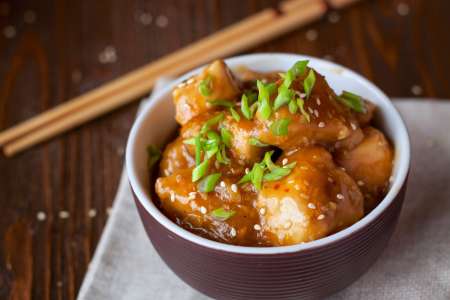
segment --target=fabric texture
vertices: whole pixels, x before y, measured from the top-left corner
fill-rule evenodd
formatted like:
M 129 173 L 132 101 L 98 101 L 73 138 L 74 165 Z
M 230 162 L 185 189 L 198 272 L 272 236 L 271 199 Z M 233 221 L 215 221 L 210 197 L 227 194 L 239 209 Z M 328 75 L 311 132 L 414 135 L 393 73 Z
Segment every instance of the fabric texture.
M 366 274 L 353 284 L 329 299 L 391 299 L 450 299 L 450 109 L 450 102 L 403 99 L 394 103 L 407 123 L 412 145 L 412 165 L 406 198 L 399 222 L 392 239 L 382 255 Z M 161 260 L 147 237 L 138 215 L 124 171 L 122 176 L 111 214 L 79 293 L 78 300 L 106 300 L 125 299 L 129 300 L 160 299 L 208 299 L 179 279 Z

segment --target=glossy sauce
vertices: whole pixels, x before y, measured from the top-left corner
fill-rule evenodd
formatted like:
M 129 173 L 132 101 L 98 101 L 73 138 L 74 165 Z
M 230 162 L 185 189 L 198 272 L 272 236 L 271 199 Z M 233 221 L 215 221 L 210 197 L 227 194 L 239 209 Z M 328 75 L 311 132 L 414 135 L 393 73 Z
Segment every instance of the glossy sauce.
M 234 76 L 222 61 L 216 61 L 198 75 L 175 88 L 173 95 L 177 113 L 176 118 L 181 127 L 179 136 L 165 148 L 159 167 L 159 176 L 154 186 L 159 198 L 158 205 L 165 215 L 184 228 L 206 238 L 230 244 L 250 246 L 268 246 L 287 245 L 306 242 L 321 238 L 347 227 L 359 220 L 381 200 L 387 191 L 392 167 L 393 150 L 383 133 L 369 126 L 376 106 L 364 101 L 366 113 L 358 113 L 343 105 L 321 75 L 316 72 L 316 81 L 311 95 L 304 106 L 310 117 L 309 123 L 301 113 L 290 113 L 286 104 L 273 113 L 267 121 L 257 114 L 249 121 L 240 112 L 240 121 L 235 120 L 227 108 L 213 106 L 207 102 L 211 99 L 224 99 L 236 102 L 235 111 L 240 111 L 240 99 L 244 90 L 256 89 L 254 79 L 281 84 L 282 80 L 276 72 L 264 75 L 241 69 L 240 75 Z M 224 114 L 223 120 L 209 129 L 218 132 L 222 127 L 232 133 L 231 145 L 225 149 L 231 163 L 223 165 L 211 157 L 207 174 L 219 172 L 222 176 L 212 192 L 199 192 L 198 182 L 192 182 L 192 171 L 195 166 L 195 146 L 183 142 L 198 135 L 203 124 L 220 113 Z M 239 180 L 252 169 L 253 164 L 261 161 L 265 152 L 274 150 L 273 160 L 279 167 L 295 161 L 295 166 L 287 176 L 275 181 L 265 181 L 259 191 L 250 183 L 238 184 Z M 271 130 L 271 124 L 283 118 L 289 118 L 288 135 L 276 137 Z M 198 92 L 198 84 L 208 76 L 212 78 L 212 92 L 210 96 L 205 96 Z M 305 73 L 293 82 L 292 88 L 302 96 Z M 211 213 L 220 208 L 235 213 L 224 220 Z M 249 144 L 249 138 L 255 138 L 269 146 L 257 147 Z M 273 104 L 276 93 L 270 97 Z

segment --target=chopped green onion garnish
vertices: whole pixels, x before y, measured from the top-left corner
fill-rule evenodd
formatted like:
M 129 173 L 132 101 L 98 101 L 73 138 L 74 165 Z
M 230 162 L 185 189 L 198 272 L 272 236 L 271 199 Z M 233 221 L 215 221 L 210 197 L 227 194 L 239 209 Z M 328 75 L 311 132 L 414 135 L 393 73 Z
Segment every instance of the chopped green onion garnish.
M 309 62 L 308 60 L 304 60 L 302 61 L 297 61 L 286 73 L 283 78 L 284 79 L 283 84 L 285 87 L 289 88 L 292 82 L 295 80 L 297 76 L 301 76 L 304 72 Z
M 276 92 L 277 91 L 277 87 L 276 83 L 272 82 L 273 83 L 269 83 L 265 84 L 266 88 L 268 92 L 269 96 Z
M 194 137 L 192 138 L 191 138 L 183 140 L 183 143 L 189 145 L 195 145 L 195 137 Z
M 272 124 L 270 127 L 272 134 L 276 136 L 284 136 L 288 135 L 288 125 L 290 124 L 291 120 L 288 118 L 284 118 L 278 120 L 273 123 Z
M 230 159 L 228 158 L 226 154 L 226 150 L 223 144 L 220 148 L 220 152 L 219 150 L 216 154 L 216 158 L 218 162 L 224 164 L 228 164 L 230 163 Z
M 200 134 L 204 134 L 210 130 L 210 127 L 218 123 L 223 120 L 225 114 L 221 113 L 219 114 L 205 122 L 202 127 L 200 131 Z
M 259 190 L 261 189 L 264 172 L 264 167 L 257 163 L 256 164 L 255 163 L 251 172 L 252 173 L 251 177 L 251 181 L 254 186 L 257 190 Z
M 200 163 L 201 157 L 202 146 L 201 142 L 200 135 L 197 135 L 194 140 L 195 150 L 195 157 L 196 165 L 197 167 Z
M 209 175 L 200 181 L 198 185 L 198 189 L 202 192 L 209 192 L 213 191 L 217 183 L 221 176 L 221 173 L 214 173 Z
M 233 139 L 233 134 L 229 130 L 225 128 L 221 128 L 220 133 L 221 131 L 221 137 L 223 142 L 227 147 L 231 147 L 232 137 Z
M 278 167 L 278 166 L 274 168 L 268 173 L 264 175 L 263 179 L 267 181 L 274 181 L 279 180 L 288 175 L 289 175 L 296 164 L 296 162 L 294 162 L 290 164 L 282 167 Z
M 229 109 L 232 116 L 235 121 L 239 122 L 240 120 L 240 116 L 236 110 L 232 107 L 229 108 Z
M 205 141 L 204 145 L 204 149 L 206 153 L 206 158 L 210 158 L 216 154 L 219 150 L 219 148 L 221 141 L 220 135 L 213 131 L 208 131 L 207 135 L 208 139 Z
M 147 164 L 148 169 L 151 169 L 158 161 L 161 157 L 161 152 L 158 148 L 153 145 L 149 145 L 147 148 L 148 159 Z
M 343 91 L 341 95 L 338 98 L 339 100 L 349 107 L 357 112 L 364 113 L 365 109 L 361 96 L 355 94 L 347 91 Z
M 209 159 L 205 159 L 205 160 L 193 169 L 192 174 L 192 182 L 195 182 L 202 178 L 206 173 L 209 165 Z
M 316 79 L 314 70 L 310 69 L 310 70 L 307 77 L 305 78 L 304 83 L 304 90 L 306 95 L 306 99 L 308 99 L 314 87 Z
M 264 143 L 260 141 L 256 138 L 252 137 L 251 136 L 248 142 L 250 145 L 258 147 L 266 147 L 270 145 Z
M 295 100 L 293 99 L 292 98 L 288 105 L 289 111 L 291 114 L 295 114 L 297 112 L 298 108 L 298 107 Z
M 211 87 L 212 83 L 212 78 L 209 76 L 208 76 L 200 82 L 198 86 L 198 90 L 202 96 L 206 97 L 211 95 L 212 91 Z
M 211 212 L 211 216 L 221 221 L 224 221 L 230 218 L 235 215 L 236 212 L 232 210 L 226 210 L 223 208 L 217 208 Z
M 298 98 L 297 101 L 297 105 L 299 108 L 301 113 L 307 122 L 310 123 L 310 116 L 306 110 L 304 108 L 304 100 L 300 98 Z
M 274 102 L 274 110 L 278 110 L 282 105 L 289 103 L 294 96 L 294 92 L 287 87 L 283 85 L 281 85 L 278 91 L 278 94 Z
M 253 115 L 251 112 L 249 105 L 248 98 L 246 94 L 243 94 L 241 100 L 241 111 L 243 115 L 246 119 L 251 120 L 253 116 Z
M 259 93 L 258 96 L 258 100 L 259 104 L 258 111 L 260 115 L 263 120 L 267 120 L 270 116 L 272 111 L 270 104 L 270 95 L 269 90 L 267 85 L 266 85 L 261 81 L 257 80 L 257 85 Z
M 269 170 L 272 170 L 277 167 L 273 162 L 272 163 L 271 157 L 274 152 L 275 151 L 269 151 L 265 153 L 263 160 L 263 162 Z
M 216 99 L 214 100 L 208 100 L 208 104 L 209 103 L 214 106 L 232 107 L 236 104 L 232 101 L 221 99 Z

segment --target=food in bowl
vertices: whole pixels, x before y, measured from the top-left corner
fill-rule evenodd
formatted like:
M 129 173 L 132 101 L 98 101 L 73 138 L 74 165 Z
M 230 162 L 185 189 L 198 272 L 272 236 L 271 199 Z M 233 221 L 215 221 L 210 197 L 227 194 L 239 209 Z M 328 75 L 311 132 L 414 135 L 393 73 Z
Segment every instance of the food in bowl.
M 210 64 L 199 74 L 178 85 L 172 92 L 176 111 L 175 118 L 181 127 L 178 135 L 163 151 L 161 157 L 154 146 L 149 147 L 149 167 L 154 166 L 160 160 L 155 189 L 158 196 L 155 203 L 165 215 L 182 227 L 202 237 L 229 244 L 248 246 L 279 246 L 303 243 L 319 239 L 339 231 L 355 223 L 368 213 L 381 201 L 388 190 L 393 161 L 393 148 L 382 132 L 371 124 L 376 107 L 372 103 L 346 90 L 339 96 L 329 87 L 324 77 L 308 66 L 308 60 L 297 61 L 287 72 L 263 74 L 249 71 L 233 74 L 223 61 L 218 60 Z

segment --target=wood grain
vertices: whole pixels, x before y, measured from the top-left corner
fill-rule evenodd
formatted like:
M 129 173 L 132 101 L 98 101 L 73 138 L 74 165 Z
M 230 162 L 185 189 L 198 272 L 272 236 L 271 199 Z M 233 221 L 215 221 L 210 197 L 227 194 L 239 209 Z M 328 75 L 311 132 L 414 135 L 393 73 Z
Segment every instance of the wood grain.
M 239 0 L 220 0 L 153 1 L 135 0 L 67 1 L 0 0 L 0 53 L 2 60 L 0 67 L 0 128 L 5 128 L 127 72 L 276 3 L 275 1 Z M 75 299 L 76 295 L 108 216 L 107 209 L 111 206 L 122 168 L 124 145 L 136 111 L 137 103 L 126 107 L 87 124 L 51 142 L 32 149 L 12 159 L 0 158 L 0 238 L 0 299 Z M 284 51 L 307 54 L 332 59 L 365 75 L 391 96 L 413 96 L 412 87 L 426 97 L 450 98 L 450 87 L 447 72 L 450 68 L 450 38 L 448 34 L 450 2 L 445 0 L 363 0 L 346 10 L 260 46 L 248 52 Z M 117 62 L 105 64 L 99 62 L 99 54 L 109 45 L 116 49 Z M 151 25 L 144 25 L 138 18 L 144 11 L 153 17 Z M 5 38 L 4 29 L 12 24 L 17 32 L 12 38 Z M 34 23 L 26 23 L 23 16 L 28 10 L 35 13 Z M 47 218 L 41 222 L 37 219 L 37 212 L 44 212 Z M 165 19 L 157 16 L 167 16 L 167 27 L 159 27 Z M 65 220 L 60 218 L 61 210 L 70 214 Z M 96 213 L 95 217 L 88 216 L 92 208 Z M 402 3 L 407 4 L 408 14 L 404 16 L 405 8 Z M 311 40 L 316 32 L 317 40 Z

